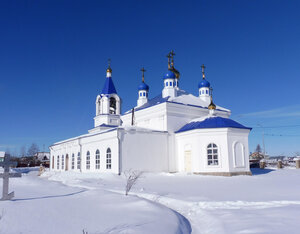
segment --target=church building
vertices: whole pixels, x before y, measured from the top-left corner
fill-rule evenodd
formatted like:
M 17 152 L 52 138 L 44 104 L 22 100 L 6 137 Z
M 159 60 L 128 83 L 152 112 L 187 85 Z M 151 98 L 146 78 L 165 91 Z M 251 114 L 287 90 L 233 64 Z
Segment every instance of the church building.
M 131 110 L 121 113 L 121 98 L 118 94 L 112 79 L 112 70 L 109 64 L 106 73 L 105 83 L 101 93 L 96 98 L 95 107 L 94 128 L 90 129 L 87 134 L 82 135 L 55 143 L 50 146 L 50 170 L 57 171 L 70 171 L 120 174 L 128 170 L 137 170 L 145 172 L 185 172 L 189 173 L 227 176 L 236 175 L 250 175 L 248 137 L 251 128 L 246 127 L 229 118 L 232 111 L 214 104 L 212 96 L 212 88 L 205 76 L 205 66 L 202 64 L 202 76 L 198 84 L 198 96 L 193 95 L 179 88 L 180 73 L 174 67 L 174 54 L 172 50 L 168 55 L 168 66 L 162 80 L 163 88 L 160 94 L 153 98 L 149 98 L 149 87 L 145 81 L 144 74 L 145 70 L 141 68 L 142 74 L 142 81 L 137 90 L 137 106 Z

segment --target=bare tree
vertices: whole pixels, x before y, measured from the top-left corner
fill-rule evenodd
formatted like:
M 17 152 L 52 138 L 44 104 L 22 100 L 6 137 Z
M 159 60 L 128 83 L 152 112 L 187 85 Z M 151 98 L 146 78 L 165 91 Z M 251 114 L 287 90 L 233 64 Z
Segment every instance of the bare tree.
M 39 148 L 37 144 L 35 143 L 31 143 L 33 144 L 29 147 L 27 155 L 30 156 L 35 156 L 33 155 L 37 153 L 38 151 L 39 153 Z
M 20 155 L 21 157 L 25 157 L 26 155 L 26 146 L 22 146 L 20 149 Z
M 139 171 L 134 171 L 130 169 L 130 170 L 124 172 L 125 178 L 126 176 L 126 180 L 125 195 L 127 196 L 129 192 L 133 186 L 141 176 L 143 172 Z

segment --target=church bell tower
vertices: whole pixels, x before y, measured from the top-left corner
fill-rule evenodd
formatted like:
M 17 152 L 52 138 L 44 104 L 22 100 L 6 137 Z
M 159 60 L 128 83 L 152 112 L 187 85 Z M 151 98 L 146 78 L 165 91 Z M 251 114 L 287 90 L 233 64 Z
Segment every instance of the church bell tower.
M 109 59 L 109 64 L 107 69 L 106 72 L 106 77 L 104 86 L 100 95 L 97 96 L 96 101 L 96 115 L 94 118 L 94 127 L 105 127 L 120 126 L 121 124 L 120 114 L 121 112 L 121 100 L 116 91 L 112 78 L 112 70 L 110 65 L 110 61 Z

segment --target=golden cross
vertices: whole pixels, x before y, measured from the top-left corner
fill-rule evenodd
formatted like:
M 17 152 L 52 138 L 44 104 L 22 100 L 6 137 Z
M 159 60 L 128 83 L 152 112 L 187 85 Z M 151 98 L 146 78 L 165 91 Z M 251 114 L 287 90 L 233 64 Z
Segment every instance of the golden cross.
M 145 71 L 144 67 L 141 69 L 142 73 L 142 82 L 144 82 L 144 72 L 146 72 L 146 69 Z
M 201 67 L 202 69 L 202 76 L 204 80 L 205 78 L 205 68 L 206 68 L 203 63 Z
M 167 53 L 169 54 L 166 56 L 168 59 L 168 69 L 170 69 L 170 60 L 172 56 L 171 57 L 171 53 Z
M 171 50 L 170 54 L 172 59 L 171 62 L 171 66 L 174 67 L 174 58 L 175 54 L 173 50 Z

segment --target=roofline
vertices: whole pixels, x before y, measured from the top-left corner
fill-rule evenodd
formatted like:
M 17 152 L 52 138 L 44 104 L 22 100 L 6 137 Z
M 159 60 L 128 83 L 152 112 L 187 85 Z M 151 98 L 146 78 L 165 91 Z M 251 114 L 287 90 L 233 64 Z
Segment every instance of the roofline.
M 231 129 L 229 128 L 236 129 L 243 129 L 251 131 L 252 129 L 253 128 L 246 127 L 242 128 L 236 127 L 214 127 L 208 128 L 209 127 L 205 128 L 197 128 L 185 130 L 179 131 L 181 130 L 175 131 L 175 134 L 185 132 L 194 130 L 209 129 L 223 129 L 221 128 L 227 129 Z
M 143 108 L 135 109 L 135 112 L 149 108 L 160 105 L 161 104 L 165 103 L 169 103 L 181 105 L 194 107 L 203 109 L 207 109 L 208 111 L 208 107 L 206 107 L 190 104 L 186 104 L 178 102 L 169 101 L 165 100 L 167 101 L 164 101 L 154 105 L 145 107 Z M 231 111 L 230 110 L 226 111 L 228 110 L 215 109 L 218 111 L 229 113 L 231 113 Z M 129 110 L 122 115 L 123 116 L 130 114 L 131 114 L 132 110 Z
M 49 146 L 50 147 L 55 146 L 60 144 L 69 142 L 71 141 L 80 139 L 85 138 L 92 136 L 98 135 L 110 132 L 119 129 L 117 128 L 114 128 L 110 129 L 106 130 L 108 131 L 103 132 L 99 132 L 92 134 L 89 133 L 87 134 L 82 135 L 77 137 L 71 138 L 61 141 L 55 143 Z

